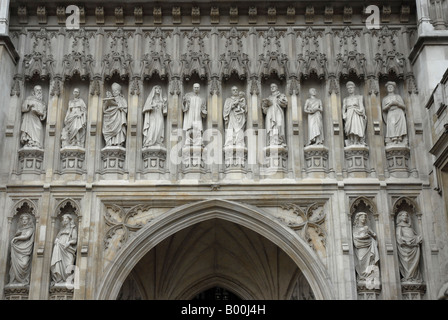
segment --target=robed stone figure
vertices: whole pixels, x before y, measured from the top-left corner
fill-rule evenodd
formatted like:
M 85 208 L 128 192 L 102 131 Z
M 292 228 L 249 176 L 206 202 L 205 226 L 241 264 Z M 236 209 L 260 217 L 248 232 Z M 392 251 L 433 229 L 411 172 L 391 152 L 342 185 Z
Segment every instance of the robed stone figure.
M 186 145 L 202 145 L 202 130 L 203 132 L 202 118 L 205 118 L 207 114 L 206 101 L 200 97 L 199 93 L 200 91 L 200 85 L 197 83 L 193 85 L 193 92 L 186 93 L 182 102 L 182 108 L 184 115 L 183 129 L 186 133 Z
M 106 98 L 104 99 L 103 114 L 103 134 L 107 147 L 112 146 L 124 146 L 126 138 L 127 114 L 127 102 L 121 93 L 121 86 L 116 83 L 112 83 L 112 94 L 109 92 L 106 93 Z
M 42 121 L 46 120 L 46 114 L 47 116 L 45 101 L 44 103 L 43 98 L 42 87 L 37 85 L 33 88 L 33 92 L 31 96 L 27 97 L 22 105 L 21 111 L 23 116 L 22 118 L 21 129 L 20 141 L 24 147 L 29 147 L 42 149 L 43 139 L 43 126 Z
M 362 95 L 355 95 L 355 84 L 349 80 L 346 85 L 349 96 L 343 99 L 343 111 L 342 115 L 345 122 L 344 130 L 346 135 L 348 138 L 347 145 L 365 145 L 365 135 L 367 119 Z
M 225 123 L 226 127 L 225 134 L 225 147 L 234 146 L 241 147 L 245 147 L 244 138 L 244 131 L 246 122 L 247 106 L 245 97 L 243 92 L 239 92 L 238 88 L 235 86 L 231 88 L 232 96 L 226 99 L 224 105 L 223 112 L 223 116 Z
M 11 241 L 11 264 L 9 274 L 9 284 L 17 284 L 28 285 L 30 280 L 31 261 L 33 249 L 35 228 L 31 215 L 26 212 L 19 217 L 19 225 L 15 234 Z
M 379 288 L 380 281 L 379 278 L 379 269 L 378 265 L 379 259 L 379 254 L 376 234 L 370 229 L 367 223 L 367 214 L 364 212 L 360 212 L 356 214 L 353 225 L 353 241 L 355 249 L 356 261 L 355 267 L 359 282 L 365 283 L 366 287 L 369 289 Z
M 167 99 L 162 96 L 162 88 L 158 85 L 153 87 L 143 107 L 144 120 L 143 129 L 143 147 L 158 146 L 163 146 L 165 134 L 164 117 L 167 113 Z
M 402 211 L 397 214 L 396 229 L 396 235 L 400 272 L 402 276 L 402 282 L 421 283 L 422 279 L 419 266 L 421 252 L 420 245 L 422 242 L 422 237 L 416 233 L 412 226 L 412 223 L 409 215 L 406 211 Z
M 75 259 L 77 239 L 77 229 L 73 220 L 73 217 L 69 214 L 64 214 L 62 217 L 62 226 L 55 239 L 51 262 L 51 267 L 50 267 L 52 282 L 57 283 L 64 283 L 72 273 Z
M 267 146 L 281 146 L 286 147 L 285 128 L 285 118 L 283 109 L 287 107 L 288 101 L 285 94 L 280 93 L 276 84 L 271 84 L 270 88 L 271 90 L 271 95 L 267 98 L 262 100 L 262 110 L 265 115 L 265 126 L 267 138 Z
M 310 97 L 306 101 L 304 106 L 304 110 L 308 115 L 308 145 L 316 144 L 319 145 L 323 144 L 324 139 L 323 135 L 323 131 L 322 110 L 323 112 L 322 101 L 316 97 L 316 93 L 317 95 L 316 89 L 312 88 L 309 91 Z
M 395 82 L 390 81 L 386 83 L 388 94 L 382 101 L 382 109 L 386 116 L 386 145 L 395 144 L 401 143 L 406 141 L 407 137 L 407 131 L 405 111 L 406 107 L 402 98 L 400 95 L 395 93 L 396 86 Z
M 66 116 L 64 120 L 64 127 L 62 131 L 61 137 L 62 143 L 62 147 L 71 146 L 75 146 L 79 147 L 84 148 L 86 132 L 87 122 L 87 107 L 83 99 L 80 98 L 80 90 L 76 87 L 73 92 L 74 99 L 70 100 L 68 104 L 68 108 Z

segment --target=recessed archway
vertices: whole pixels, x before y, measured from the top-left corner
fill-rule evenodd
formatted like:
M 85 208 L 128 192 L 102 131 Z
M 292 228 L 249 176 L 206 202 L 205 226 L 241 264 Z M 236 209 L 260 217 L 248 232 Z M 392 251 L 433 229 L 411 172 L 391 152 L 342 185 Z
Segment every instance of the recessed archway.
M 180 241 L 189 237 L 200 239 L 200 230 L 206 233 L 210 226 L 218 224 L 221 232 L 233 232 L 237 230 L 248 238 L 255 238 L 248 242 L 254 243 L 257 237 L 262 243 L 263 250 L 275 250 L 280 259 L 291 261 L 290 266 L 300 271 L 295 274 L 296 280 L 301 272 L 309 285 L 316 299 L 334 299 L 332 286 L 327 273 L 319 258 L 303 240 L 293 231 L 268 214 L 257 208 L 252 206 L 225 200 L 206 200 L 186 205 L 171 210 L 147 225 L 130 241 L 117 254 L 115 261 L 109 265 L 99 286 L 96 297 L 100 300 L 109 299 L 116 299 L 122 286 L 130 272 L 143 263 L 151 257 L 151 251 L 156 252 L 159 244 L 163 246 L 168 244 L 172 241 Z M 264 297 L 257 294 L 253 285 L 248 285 L 249 281 L 241 281 L 241 278 L 229 276 L 229 272 L 207 272 L 203 274 L 186 274 L 183 279 L 192 279 L 176 292 L 168 295 L 169 299 L 191 299 L 197 294 L 214 286 L 219 286 L 230 290 L 243 299 L 284 299 L 288 296 L 284 294 L 274 297 Z M 272 274 L 258 275 L 261 280 L 256 284 L 265 283 L 271 278 Z M 257 248 L 247 251 L 250 245 L 243 248 L 249 256 L 258 254 Z M 202 249 L 205 255 L 210 253 L 211 247 L 205 242 Z M 183 260 L 190 261 L 194 266 L 194 256 L 184 256 Z M 179 262 L 183 259 L 174 253 L 173 258 L 178 260 L 180 266 L 185 267 Z M 283 292 L 290 292 L 294 289 L 290 287 Z M 228 250 L 233 255 L 236 250 Z M 212 249 L 216 251 L 217 242 Z M 212 239 L 210 236 L 202 239 Z M 266 260 L 269 265 L 269 256 Z M 293 271 L 288 274 L 292 277 Z M 265 267 L 258 270 L 266 270 Z

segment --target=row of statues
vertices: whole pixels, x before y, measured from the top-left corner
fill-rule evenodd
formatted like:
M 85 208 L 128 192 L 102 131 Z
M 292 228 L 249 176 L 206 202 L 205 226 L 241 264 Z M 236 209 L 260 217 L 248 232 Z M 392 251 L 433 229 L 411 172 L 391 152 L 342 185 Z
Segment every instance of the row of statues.
M 103 127 L 102 131 L 106 146 L 124 146 L 126 139 L 127 113 L 127 101 L 121 92 L 121 85 L 112 83 L 112 92 L 107 92 L 103 102 Z M 143 106 L 144 121 L 143 128 L 143 147 L 164 146 L 164 125 L 168 107 L 167 97 L 163 96 L 161 85 L 153 87 Z M 356 85 L 350 81 L 346 84 L 348 96 L 343 99 L 342 116 L 344 123 L 344 131 L 347 138 L 345 146 L 358 145 L 366 145 L 366 132 L 367 116 L 363 101 L 363 96 L 355 93 Z M 42 97 L 42 88 L 36 85 L 32 95 L 25 99 L 21 109 L 23 114 L 20 139 L 23 146 L 27 147 L 42 148 L 43 138 L 43 122 L 46 117 L 46 107 Z M 402 98 L 396 91 L 396 83 L 388 81 L 386 85 L 388 95 L 382 99 L 382 108 L 386 125 L 385 145 L 407 144 L 406 107 Z M 276 84 L 270 84 L 271 95 L 261 101 L 261 108 L 264 115 L 268 146 L 286 146 L 285 125 L 285 115 L 284 110 L 288 104 L 287 96 L 280 92 Z M 244 132 L 247 119 L 248 107 L 244 93 L 235 86 L 231 88 L 231 96 L 224 101 L 223 116 L 225 124 L 225 146 L 233 146 L 244 147 Z M 206 101 L 200 95 L 200 85 L 196 83 L 193 87 L 193 91 L 186 94 L 182 100 L 182 110 L 184 114 L 183 129 L 186 135 L 186 145 L 200 145 L 203 128 L 202 119 L 208 115 Z M 84 147 L 87 124 L 87 107 L 81 96 L 78 88 L 73 91 L 74 98 L 69 101 L 61 137 L 63 147 L 71 146 Z M 320 145 L 324 143 L 323 107 L 322 100 L 317 98 L 317 90 L 312 87 L 309 91 L 309 96 L 304 105 L 304 111 L 308 117 L 308 134 L 307 145 Z
M 355 216 L 353 224 L 353 241 L 355 253 L 355 267 L 358 283 L 364 285 L 369 289 L 379 289 L 380 280 L 379 263 L 380 257 L 378 249 L 377 234 L 368 226 L 367 214 L 364 212 L 358 212 Z M 404 211 L 400 211 L 397 215 L 396 222 L 396 235 L 399 263 L 399 267 L 402 283 L 422 283 L 422 276 L 420 270 L 420 245 L 422 242 L 422 237 L 415 232 L 408 212 Z
M 378 288 L 380 282 L 379 275 L 379 262 L 380 258 L 376 233 L 369 227 L 367 214 L 359 211 L 355 216 L 353 224 L 353 241 L 355 253 L 355 266 L 358 282 L 364 282 L 367 288 Z M 422 242 L 422 236 L 418 235 L 413 227 L 409 213 L 401 210 L 396 216 L 396 238 L 400 272 L 402 282 L 411 283 L 422 283 L 422 276 L 420 270 L 420 246 Z M 72 215 L 64 214 L 61 221 L 62 225 L 55 239 L 50 268 L 52 284 L 64 284 L 70 279 L 75 261 L 78 235 L 76 226 Z M 30 214 L 24 213 L 19 218 L 19 224 L 16 232 L 10 243 L 11 249 L 9 279 L 9 284 L 29 284 L 31 262 L 34 240 L 34 224 Z

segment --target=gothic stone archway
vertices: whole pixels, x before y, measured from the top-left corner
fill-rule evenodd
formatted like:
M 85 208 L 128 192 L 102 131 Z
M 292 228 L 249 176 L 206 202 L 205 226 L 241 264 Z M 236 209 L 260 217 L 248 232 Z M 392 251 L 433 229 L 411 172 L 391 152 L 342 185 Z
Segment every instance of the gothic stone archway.
M 296 278 L 301 272 L 311 288 L 316 299 L 333 299 L 334 295 L 331 283 L 327 272 L 317 256 L 297 234 L 257 208 L 247 205 L 224 200 L 206 200 L 201 202 L 182 206 L 174 209 L 148 224 L 129 242 L 120 250 L 115 260 L 106 270 L 100 283 L 96 298 L 100 300 L 111 299 L 116 299 L 124 282 L 133 269 L 134 279 L 140 263 L 151 260 L 151 254 L 157 251 L 157 246 L 169 246 L 171 241 L 182 241 L 188 239 L 194 244 L 194 238 L 199 239 L 201 234 L 206 235 L 209 229 L 221 235 L 231 232 L 238 233 L 240 237 L 245 237 L 249 244 L 242 250 L 247 250 L 256 239 L 261 240 L 261 250 L 278 250 L 278 257 L 283 260 L 288 268 L 292 266 L 300 271 L 295 274 Z M 228 276 L 233 272 L 225 272 L 221 274 L 214 274 L 207 272 L 200 276 L 191 277 L 190 284 L 173 293 L 162 297 L 166 299 L 190 299 L 200 292 L 214 286 L 220 286 L 231 290 L 244 299 L 284 299 L 287 295 L 272 297 L 258 294 L 255 289 L 241 282 L 239 278 Z M 203 250 L 204 255 L 214 251 L 221 241 L 215 242 L 213 247 L 208 247 L 206 242 L 202 244 L 202 248 L 193 250 Z M 184 256 L 187 266 L 189 259 L 194 259 L 195 255 Z M 179 268 L 187 270 L 185 265 L 179 264 Z M 227 240 L 233 239 L 236 245 L 236 238 L 229 236 Z M 256 252 L 247 252 L 247 254 L 256 256 Z M 231 256 L 233 250 L 226 249 Z M 203 239 L 217 239 L 209 236 Z M 291 293 L 291 288 L 284 291 Z M 181 258 L 174 254 L 175 258 Z M 179 263 L 183 260 L 178 259 Z

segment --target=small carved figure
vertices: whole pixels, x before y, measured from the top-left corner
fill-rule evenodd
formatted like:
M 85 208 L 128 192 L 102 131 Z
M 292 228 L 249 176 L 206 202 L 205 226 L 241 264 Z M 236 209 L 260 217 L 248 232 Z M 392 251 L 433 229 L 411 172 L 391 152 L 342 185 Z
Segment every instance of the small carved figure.
M 378 265 L 379 257 L 378 246 L 375 233 L 370 229 L 367 223 L 367 214 L 364 212 L 360 212 L 355 215 L 353 230 L 353 239 L 355 250 L 356 260 L 356 264 L 355 268 L 358 276 L 358 283 L 361 282 L 365 283 L 368 289 L 379 288 L 380 281 L 379 278 L 379 269 Z
M 244 147 L 244 130 L 246 122 L 247 107 L 246 102 L 245 96 L 243 92 L 238 92 L 238 89 L 235 85 L 232 89 L 232 96 L 226 99 L 224 104 L 223 113 L 224 120 L 226 125 L 225 140 L 225 147 L 230 146 L 235 146 Z
M 35 230 L 31 215 L 26 212 L 19 217 L 19 226 L 14 236 L 11 241 L 11 265 L 9 273 L 9 284 L 22 284 L 26 285 L 29 284 L 30 278 L 31 262 L 31 258 L 34 242 L 34 234 Z
M 116 83 L 112 83 L 112 93 L 107 92 L 104 100 L 103 113 L 103 135 L 107 146 L 124 146 L 126 139 L 127 113 L 127 102 L 121 93 L 121 86 Z
M 22 106 L 21 110 L 23 115 L 21 127 L 21 132 L 20 141 L 24 147 L 42 148 L 43 138 L 43 126 L 42 121 L 46 120 L 46 106 L 43 100 L 42 87 L 37 85 L 33 89 L 32 95 L 26 98 Z
M 322 113 L 323 109 L 321 100 L 316 98 L 317 93 L 315 88 L 311 88 L 309 91 L 311 97 L 307 99 L 304 106 L 304 110 L 308 115 L 308 145 L 316 144 L 319 145 L 323 144 L 324 137 L 323 136 L 323 128 Z
M 200 91 L 200 85 L 197 83 L 193 85 L 193 92 L 189 92 L 184 96 L 182 105 L 183 105 L 184 118 L 183 129 L 186 133 L 186 145 L 202 145 L 202 130 L 203 132 L 202 118 L 205 118 L 207 114 L 206 101 L 200 97 L 199 93 Z
M 402 278 L 402 282 L 414 282 L 421 283 L 422 279 L 419 266 L 420 260 L 420 245 L 422 242 L 422 237 L 416 233 L 412 226 L 411 220 L 409 214 L 405 211 L 400 211 L 397 216 L 396 236 L 398 247 L 399 267 Z
M 383 112 L 387 114 L 386 119 L 386 145 L 395 144 L 406 142 L 407 134 L 405 111 L 406 107 L 402 98 L 400 95 L 395 93 L 396 83 L 390 81 L 386 83 L 388 94 L 382 101 L 382 108 Z
M 71 267 L 74 265 L 76 251 L 77 237 L 77 229 L 71 215 L 65 213 L 62 217 L 62 228 L 58 233 L 54 242 L 54 246 L 51 261 L 51 267 L 50 267 L 52 282 L 57 283 L 66 282 L 68 278 L 73 270 Z
M 62 143 L 62 147 L 73 146 L 84 147 L 86 131 L 87 123 L 87 108 L 85 103 L 83 99 L 79 98 L 80 94 L 80 90 L 76 87 L 73 92 L 74 98 L 69 101 L 67 113 L 64 122 L 64 127 L 62 131 L 61 137 Z
M 158 85 L 153 87 L 143 107 L 144 120 L 143 129 L 143 147 L 158 146 L 163 146 L 165 133 L 164 117 L 167 113 L 167 99 L 162 96 L 162 88 Z
M 362 95 L 355 95 L 355 84 L 349 80 L 346 85 L 349 95 L 348 97 L 344 98 L 343 103 L 343 113 L 342 115 L 345 122 L 345 127 L 344 125 L 345 132 L 348 138 L 347 142 L 348 146 L 353 145 L 365 145 L 365 133 L 366 129 L 367 117 L 365 112 L 365 108 L 363 104 L 363 99 Z
M 271 89 L 271 94 L 269 97 L 262 100 L 262 110 L 265 115 L 266 113 L 265 122 L 265 126 L 267 137 L 267 146 L 281 146 L 286 147 L 285 128 L 285 120 L 283 108 L 287 108 L 288 102 L 286 95 L 279 92 L 277 85 L 273 83 L 270 87 Z

